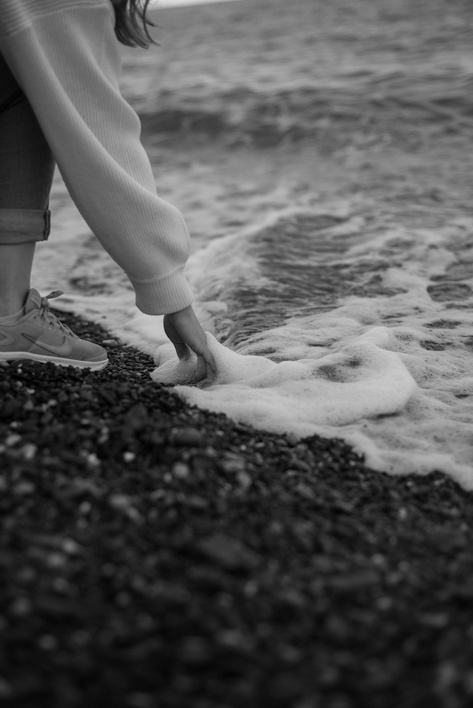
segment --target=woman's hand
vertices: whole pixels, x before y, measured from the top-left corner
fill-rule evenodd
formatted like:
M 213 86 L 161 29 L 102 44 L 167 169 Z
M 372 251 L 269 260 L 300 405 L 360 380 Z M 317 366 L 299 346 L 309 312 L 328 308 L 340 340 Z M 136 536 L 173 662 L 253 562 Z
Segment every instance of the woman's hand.
M 205 334 L 197 318 L 191 305 L 186 308 L 177 312 L 168 314 L 164 316 L 164 329 L 166 334 L 174 346 L 177 355 L 180 361 L 190 356 L 190 350 L 203 359 L 208 367 L 215 375 L 216 371 L 216 365 L 213 356 L 208 347 Z

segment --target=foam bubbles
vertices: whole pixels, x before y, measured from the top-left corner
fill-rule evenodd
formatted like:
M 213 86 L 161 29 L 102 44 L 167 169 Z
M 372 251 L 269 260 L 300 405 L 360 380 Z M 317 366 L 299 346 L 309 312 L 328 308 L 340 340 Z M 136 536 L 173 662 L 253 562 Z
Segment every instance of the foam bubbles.
M 319 432 L 319 426 L 343 426 L 365 418 L 388 415 L 402 411 L 416 389 L 416 384 L 397 355 L 381 349 L 372 343 L 360 341 L 346 347 L 339 352 L 328 354 L 315 362 L 311 360 L 275 362 L 261 356 L 241 355 L 222 346 L 208 333 L 208 343 L 217 364 L 217 375 L 201 384 L 201 388 L 184 386 L 188 373 L 175 362 L 173 375 L 168 360 L 152 373 L 153 380 L 177 384 L 176 392 L 190 403 L 209 410 L 226 413 L 236 420 L 277 432 L 289 431 L 299 435 L 311 435 Z
M 116 280 L 114 294 L 88 296 L 77 293 L 57 300 L 54 306 L 77 311 L 105 325 L 123 341 L 133 344 L 154 357 L 157 366 L 152 378 L 176 385 L 175 392 L 193 405 L 228 414 L 232 419 L 277 432 L 291 432 L 300 438 L 314 434 L 342 438 L 363 454 L 371 468 L 394 474 L 446 472 L 467 488 L 473 488 L 473 378 L 471 365 L 473 349 L 473 301 L 467 290 L 459 294 L 445 275 L 461 255 L 463 224 L 434 232 L 397 228 L 388 235 L 381 229 L 368 239 L 362 229 L 354 228 L 349 204 L 337 205 L 337 219 L 322 219 L 315 211 L 312 219 L 298 217 L 297 210 L 282 211 L 258 226 L 210 241 L 191 257 L 188 273 L 197 296 L 196 312 L 208 335 L 218 369 L 216 378 L 202 378 L 203 370 L 196 359 L 178 364 L 174 350 L 164 334 L 162 318 L 143 315 L 133 308 L 133 294 Z M 316 298 L 306 300 L 307 283 L 321 272 L 316 259 L 323 261 L 323 268 L 338 277 L 336 300 L 320 307 Z M 371 267 L 377 269 L 377 256 L 388 249 L 390 266 L 378 272 L 375 297 L 370 289 Z M 285 268 L 300 275 L 304 290 L 294 295 L 284 289 Z M 264 250 L 273 248 L 275 239 L 291 241 L 286 253 L 281 249 L 281 263 L 271 263 Z M 317 243 L 318 255 L 304 256 L 312 238 L 309 231 L 297 242 L 297 235 L 309 224 Z M 446 299 L 432 299 L 427 287 L 441 281 Z M 332 228 L 337 230 L 339 241 L 336 251 L 329 248 Z M 351 271 L 359 291 L 355 295 L 349 281 Z M 339 222 L 344 217 L 352 226 L 343 230 Z M 327 275 L 327 294 L 333 283 Z M 370 285 L 365 294 L 359 282 Z M 350 207 L 359 213 L 359 203 Z

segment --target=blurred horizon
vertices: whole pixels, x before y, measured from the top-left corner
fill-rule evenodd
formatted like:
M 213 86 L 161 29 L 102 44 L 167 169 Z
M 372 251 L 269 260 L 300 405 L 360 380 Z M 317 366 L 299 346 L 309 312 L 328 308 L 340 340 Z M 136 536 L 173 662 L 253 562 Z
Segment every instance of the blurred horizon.
M 195 5 L 208 4 L 212 4 L 224 2 L 236 2 L 241 0 L 151 0 L 149 7 L 152 9 L 164 8 L 181 7 Z

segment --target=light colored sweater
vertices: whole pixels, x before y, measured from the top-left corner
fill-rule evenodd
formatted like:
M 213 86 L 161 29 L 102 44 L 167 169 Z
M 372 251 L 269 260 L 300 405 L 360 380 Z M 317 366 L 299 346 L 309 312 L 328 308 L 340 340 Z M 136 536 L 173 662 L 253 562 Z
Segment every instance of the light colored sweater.
M 114 10 L 109 0 L 0 0 L 0 50 L 34 110 L 71 196 L 85 220 L 110 255 L 126 272 L 135 290 L 137 307 L 147 314 L 163 314 L 183 309 L 192 302 L 192 293 L 183 272 L 189 253 L 189 236 L 181 213 L 173 206 L 158 197 L 149 160 L 141 143 L 139 118 L 121 95 L 119 88 L 120 58 L 119 44 L 114 32 Z

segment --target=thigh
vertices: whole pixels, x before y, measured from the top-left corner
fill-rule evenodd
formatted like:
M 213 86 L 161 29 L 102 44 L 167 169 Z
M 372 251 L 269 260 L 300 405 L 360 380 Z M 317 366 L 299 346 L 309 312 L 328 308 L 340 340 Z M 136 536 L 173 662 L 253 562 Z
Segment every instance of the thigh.
M 47 209 L 54 168 L 54 162 L 51 152 L 36 118 L 23 92 L 13 76 L 0 53 L 0 209 Z

